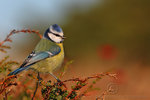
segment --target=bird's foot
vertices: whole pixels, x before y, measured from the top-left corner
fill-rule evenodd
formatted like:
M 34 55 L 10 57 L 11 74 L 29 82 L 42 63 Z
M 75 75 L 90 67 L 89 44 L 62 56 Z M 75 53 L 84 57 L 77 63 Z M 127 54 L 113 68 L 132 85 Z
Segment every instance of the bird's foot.
M 54 84 L 57 86 L 62 86 L 63 84 L 63 82 L 61 80 L 57 79 L 57 82 Z
M 40 87 L 43 80 L 40 76 L 38 79 L 38 80 Z

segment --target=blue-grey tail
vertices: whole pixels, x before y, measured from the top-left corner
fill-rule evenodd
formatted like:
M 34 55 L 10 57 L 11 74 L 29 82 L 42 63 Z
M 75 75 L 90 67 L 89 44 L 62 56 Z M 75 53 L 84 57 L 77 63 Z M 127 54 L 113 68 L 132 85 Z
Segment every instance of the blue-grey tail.
M 26 67 L 19 68 L 14 71 L 9 73 L 8 76 L 15 75 L 21 72 L 29 67 L 30 66 L 24 66 Z

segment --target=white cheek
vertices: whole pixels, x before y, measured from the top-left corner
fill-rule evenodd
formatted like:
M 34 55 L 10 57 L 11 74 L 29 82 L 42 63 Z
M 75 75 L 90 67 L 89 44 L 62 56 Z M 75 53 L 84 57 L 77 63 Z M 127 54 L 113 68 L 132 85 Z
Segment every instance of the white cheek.
M 61 36 L 63 36 L 63 32 L 62 32 L 58 34 Z
M 58 35 L 63 36 L 64 35 L 63 32 L 58 32 L 54 30 L 53 29 L 51 25 L 50 30 L 51 32 L 56 34 L 60 34 Z
M 57 43 L 59 43 L 63 40 L 61 38 L 56 36 L 53 34 L 49 33 L 48 35 L 50 38 L 52 40 Z

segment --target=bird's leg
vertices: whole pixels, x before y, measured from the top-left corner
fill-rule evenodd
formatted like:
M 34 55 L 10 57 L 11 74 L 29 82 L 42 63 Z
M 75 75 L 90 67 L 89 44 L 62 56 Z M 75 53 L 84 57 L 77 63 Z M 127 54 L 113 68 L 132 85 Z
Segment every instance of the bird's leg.
M 42 78 L 40 77 L 40 73 L 38 71 L 38 76 L 37 77 L 39 85 L 41 85 Z
M 37 77 L 38 81 L 36 82 L 36 86 L 32 99 L 33 100 L 37 91 L 38 87 L 39 84 L 41 79 L 40 76 L 39 71 Z
M 57 81 L 57 82 L 61 82 L 62 81 L 53 74 L 51 72 L 50 75 L 54 77 Z
M 63 85 L 66 89 L 66 85 L 58 78 L 53 74 L 51 72 L 50 75 L 54 77 L 57 81 L 54 85 L 58 86 L 62 86 Z

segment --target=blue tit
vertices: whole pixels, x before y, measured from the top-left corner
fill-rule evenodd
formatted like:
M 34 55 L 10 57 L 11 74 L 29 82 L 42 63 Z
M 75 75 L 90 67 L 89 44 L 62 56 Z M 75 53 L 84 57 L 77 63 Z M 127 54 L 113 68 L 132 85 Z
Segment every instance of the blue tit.
M 57 24 L 53 24 L 55 25 L 52 25 L 47 29 L 42 38 L 37 45 L 33 51 L 32 51 L 19 68 L 12 72 L 8 74 L 8 76 L 13 75 L 15 75 L 23 71 L 24 70 L 28 69 L 32 69 L 38 72 L 39 73 L 48 73 L 52 75 L 55 79 L 59 80 L 54 74 L 53 76 L 53 71 L 61 66 L 62 63 L 64 59 L 64 47 L 63 49 L 64 34 L 61 28 Z

